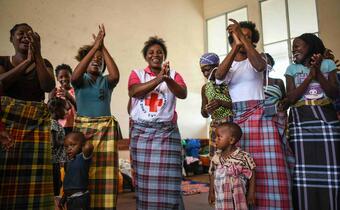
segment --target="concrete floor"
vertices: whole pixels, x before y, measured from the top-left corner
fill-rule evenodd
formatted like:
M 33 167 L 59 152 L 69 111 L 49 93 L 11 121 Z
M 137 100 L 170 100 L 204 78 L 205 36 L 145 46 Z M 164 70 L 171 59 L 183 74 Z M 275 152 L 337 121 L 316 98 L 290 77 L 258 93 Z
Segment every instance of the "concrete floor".
M 208 203 L 208 193 L 201 193 L 199 194 L 184 196 L 183 197 L 185 208 L 187 210 L 211 210 L 215 208 L 210 207 Z M 135 210 L 136 208 L 135 201 L 134 192 L 124 192 L 118 195 L 118 199 L 117 210 Z M 197 175 L 189 178 L 192 180 L 203 182 L 208 182 L 208 174 L 203 174 L 201 175 Z
M 214 209 L 212 208 L 208 205 L 208 193 L 203 193 L 199 194 L 186 196 L 183 196 L 185 207 L 186 210 L 210 210 Z M 136 208 L 135 202 L 134 193 L 129 192 L 125 192 L 121 194 L 119 194 L 118 199 L 117 210 L 135 210 Z

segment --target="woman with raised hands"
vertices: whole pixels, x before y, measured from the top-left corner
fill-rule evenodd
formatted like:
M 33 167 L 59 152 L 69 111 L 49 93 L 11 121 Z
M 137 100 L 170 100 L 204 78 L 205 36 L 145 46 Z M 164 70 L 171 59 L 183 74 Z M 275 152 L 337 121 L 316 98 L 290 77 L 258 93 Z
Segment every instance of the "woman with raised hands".
M 228 38 L 232 48 L 225 58 L 219 66 L 215 74 L 217 84 L 224 83 L 228 85 L 231 98 L 233 103 L 234 120 L 242 129 L 243 135 L 238 145 L 253 157 L 256 164 L 256 201 L 253 207 L 256 209 L 284 209 L 288 210 L 292 208 L 291 202 L 290 181 L 290 176 L 285 155 L 285 148 L 281 141 L 280 131 L 276 122 L 272 116 L 266 116 L 264 108 L 265 98 L 263 87 L 263 73 L 267 68 L 266 60 L 262 56 L 255 48 L 256 44 L 259 40 L 259 33 L 254 23 L 249 21 L 243 21 L 239 23 L 236 20 L 230 19 L 232 23 L 226 28 L 229 34 Z
M 44 103 L 45 93 L 50 92 L 55 86 L 55 82 L 52 65 L 48 60 L 43 58 L 41 52 L 41 43 L 39 34 L 33 30 L 31 26 L 26 23 L 21 23 L 15 25 L 10 31 L 10 41 L 13 45 L 15 52 L 14 56 L 0 56 L 0 81 L 2 82 L 3 92 L 1 99 L 1 121 L 4 122 L 6 128 L 15 146 L 5 152 L 0 152 L 0 209 L 53 209 L 54 205 L 50 137 L 50 115 L 46 105 Z
M 121 139 L 121 135 L 119 125 L 115 117 L 111 115 L 111 110 L 110 105 L 112 92 L 119 80 L 119 71 L 115 62 L 106 48 L 104 43 L 105 33 L 104 25 L 100 25 L 98 35 L 93 35 L 94 41 L 94 45 L 87 45 L 80 48 L 76 57 L 79 62 L 72 75 L 71 81 L 75 91 L 77 110 L 77 115 L 74 126 L 74 130 L 84 133 L 89 139 L 94 146 L 92 162 L 90 167 L 89 186 L 91 193 L 91 209 L 95 210 L 116 209 L 117 199 L 118 167 L 118 161 L 117 140 Z M 107 67 L 108 75 L 102 75 Z

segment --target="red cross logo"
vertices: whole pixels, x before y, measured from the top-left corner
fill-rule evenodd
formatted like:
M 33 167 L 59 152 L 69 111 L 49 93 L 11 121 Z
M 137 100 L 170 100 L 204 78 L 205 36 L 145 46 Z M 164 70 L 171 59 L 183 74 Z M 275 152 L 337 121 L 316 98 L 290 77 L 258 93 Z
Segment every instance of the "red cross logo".
M 157 112 L 157 107 L 159 107 L 163 105 L 163 99 L 158 99 L 158 94 L 156 93 L 151 93 L 151 97 L 147 99 L 145 99 L 145 105 L 150 107 L 150 112 Z

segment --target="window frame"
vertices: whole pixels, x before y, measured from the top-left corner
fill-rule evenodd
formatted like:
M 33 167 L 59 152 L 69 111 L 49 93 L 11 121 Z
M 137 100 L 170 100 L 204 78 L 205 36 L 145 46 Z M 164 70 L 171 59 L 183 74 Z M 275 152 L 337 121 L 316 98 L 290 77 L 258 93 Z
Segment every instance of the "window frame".
M 260 17 L 261 25 L 261 31 L 263 42 L 263 48 L 264 50 L 265 46 L 270 45 L 277 43 L 283 42 L 283 41 L 287 42 L 288 51 L 288 55 L 289 63 L 292 63 L 292 44 L 291 40 L 293 40 L 297 37 L 292 37 L 291 35 L 290 28 L 291 28 L 290 24 L 289 11 L 289 7 L 288 0 L 283 0 L 285 4 L 285 10 L 286 18 L 287 26 L 286 24 L 287 30 L 287 39 L 280 40 L 273 42 L 271 42 L 264 44 L 263 33 L 264 35 L 263 28 L 263 22 L 262 3 L 268 1 L 272 1 L 270 0 L 259 0 Z M 320 33 L 319 22 L 318 12 L 316 8 L 317 31 L 311 32 L 308 33 L 313 33 L 317 35 L 321 34 Z M 317 1 L 315 0 L 313 0 L 315 5 L 315 7 L 318 8 L 317 5 Z
M 225 28 L 226 29 L 228 25 L 228 14 L 232 13 L 239 10 L 245 9 L 246 11 L 246 19 L 247 21 L 249 17 L 248 6 L 249 5 L 244 5 L 244 6 L 227 11 L 229 12 L 224 12 L 220 14 L 216 15 L 206 19 L 205 22 L 206 26 L 205 29 L 206 39 L 205 37 L 206 42 L 205 47 L 205 52 L 208 52 L 209 50 L 209 45 L 208 41 L 209 37 L 208 21 L 223 15 L 225 16 L 226 25 Z M 227 51 L 223 54 L 216 54 L 220 57 L 224 57 L 228 54 L 231 49 L 230 45 L 228 41 L 228 33 L 226 33 L 226 38 L 225 36 L 226 42 L 226 49 Z M 216 53 L 215 51 L 214 53 Z

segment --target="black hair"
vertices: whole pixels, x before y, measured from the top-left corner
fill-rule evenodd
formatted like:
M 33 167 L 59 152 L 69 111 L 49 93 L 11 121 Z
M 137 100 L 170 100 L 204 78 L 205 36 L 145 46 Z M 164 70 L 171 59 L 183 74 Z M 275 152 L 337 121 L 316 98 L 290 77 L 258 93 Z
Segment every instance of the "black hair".
M 310 58 L 313 54 L 319 54 L 323 55 L 326 49 L 322 41 L 319 37 L 314 34 L 310 33 L 305 33 L 296 38 L 298 38 L 302 40 L 308 45 L 308 52 L 306 56 L 306 58 Z
M 75 56 L 76 60 L 80 62 L 88 53 L 92 48 L 94 46 L 90 45 L 85 45 L 81 47 L 80 47 L 78 51 L 78 54 Z
M 30 28 L 32 31 L 32 27 L 26 23 L 18 23 L 20 24 L 15 24 L 10 31 L 10 41 L 12 41 L 12 35 L 13 37 L 17 29 L 21 26 L 26 26 Z
M 65 64 L 61 64 L 57 66 L 55 70 L 55 73 L 57 77 L 58 75 L 61 70 L 65 70 L 71 74 L 72 76 L 72 69 L 69 65 Z
M 53 97 L 50 99 L 49 100 L 47 104 L 48 108 L 51 113 L 55 113 L 57 109 L 59 109 L 63 107 L 65 108 L 66 106 L 66 101 L 63 99 L 59 97 Z
M 165 41 L 161 38 L 156 37 L 158 36 L 152 36 L 154 37 L 150 37 L 144 44 L 144 48 L 143 46 L 142 52 L 145 59 L 146 58 L 147 52 L 150 47 L 154 45 L 159 45 L 162 49 L 163 50 L 165 59 L 166 59 L 167 55 L 167 48 L 165 44 Z
M 256 28 L 256 24 L 250 21 L 243 21 L 239 22 L 241 28 L 245 28 L 249 29 L 252 33 L 252 38 L 251 36 L 252 43 L 257 43 L 259 40 L 260 36 L 259 32 Z M 234 41 L 233 36 L 230 34 L 229 33 L 228 40 L 231 45 Z
M 78 139 L 80 139 L 82 145 L 84 145 L 86 141 L 86 139 L 85 135 L 81 132 L 75 131 L 73 131 L 71 132 L 65 136 L 65 139 L 69 137 L 74 136 Z
M 270 62 L 272 67 L 275 65 L 275 62 L 273 58 L 269 53 L 265 53 L 268 65 Z
M 231 122 L 225 122 L 218 126 L 222 128 L 223 127 L 229 129 L 231 133 L 231 136 L 235 138 L 236 141 L 234 142 L 237 143 L 241 138 L 243 133 L 242 130 L 238 124 Z
M 88 54 L 91 49 L 92 49 L 93 45 L 85 45 L 83 46 L 78 49 L 78 53 L 75 57 L 75 59 L 79 62 Z M 103 68 L 102 73 L 105 72 L 106 67 L 105 60 L 103 63 Z

